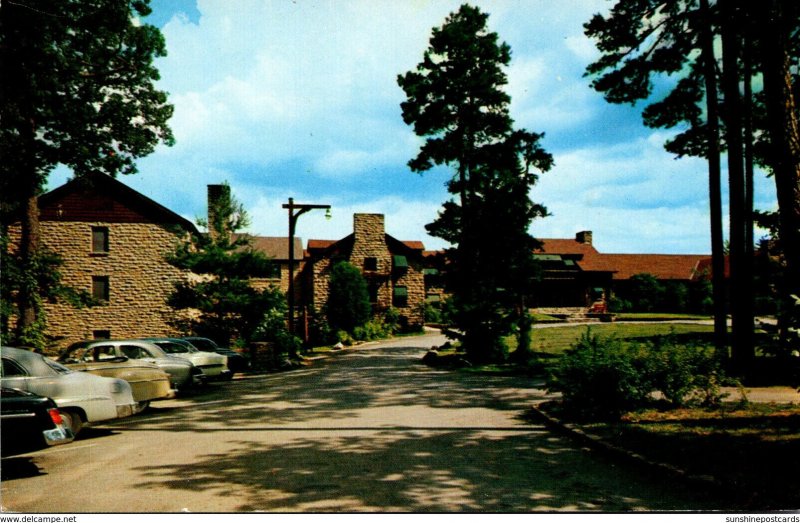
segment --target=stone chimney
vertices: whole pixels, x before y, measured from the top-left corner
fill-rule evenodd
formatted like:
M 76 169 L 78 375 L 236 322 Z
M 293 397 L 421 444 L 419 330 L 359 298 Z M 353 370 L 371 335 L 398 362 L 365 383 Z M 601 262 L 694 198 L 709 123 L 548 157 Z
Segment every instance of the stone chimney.
M 386 245 L 384 223 L 384 214 L 354 214 L 354 241 L 350 259 L 351 263 L 373 273 L 387 274 L 391 269 L 391 255 Z
M 220 203 L 230 200 L 230 186 L 226 184 L 209 184 L 207 187 L 207 207 L 208 231 L 211 236 L 216 236 L 219 231 L 216 229 L 215 224 L 217 217 L 216 212 L 219 207 Z
M 576 234 L 576 242 L 587 245 L 592 246 L 592 231 L 581 231 Z
M 376 244 L 383 245 L 385 241 L 385 235 L 384 214 L 354 214 L 354 230 L 355 242 L 359 244 Z

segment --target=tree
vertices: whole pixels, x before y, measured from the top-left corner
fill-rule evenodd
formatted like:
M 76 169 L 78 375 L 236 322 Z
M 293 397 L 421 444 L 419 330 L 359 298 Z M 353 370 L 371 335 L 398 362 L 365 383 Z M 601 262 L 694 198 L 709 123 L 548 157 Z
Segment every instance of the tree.
M 234 338 L 246 342 L 252 340 L 256 332 L 263 328 L 264 323 L 279 315 L 282 319 L 285 311 L 285 298 L 275 286 L 260 290 L 253 285 L 253 278 L 269 277 L 275 274 L 276 266 L 266 255 L 252 247 L 250 237 L 237 232 L 248 226 L 248 216 L 242 205 L 232 197 L 228 185 L 224 184 L 219 199 L 209 203 L 209 221 L 198 220 L 199 224 L 208 228 L 208 234 L 193 234 L 180 244 L 168 259 L 170 264 L 194 276 L 175 284 L 175 291 L 168 297 L 167 303 L 177 311 L 184 313 L 174 322 L 176 327 L 188 334 L 210 337 L 226 345 Z
M 3 220 L 21 219 L 22 229 L 20 251 L 23 273 L 32 273 L 41 265 L 37 198 L 44 188 L 49 173 L 58 163 L 70 167 L 79 176 L 91 171 L 100 171 L 110 175 L 136 173 L 135 159 L 150 153 L 159 142 L 172 145 L 173 137 L 167 123 L 173 111 L 165 93 L 156 89 L 154 83 L 160 76 L 152 60 L 166 54 L 164 38 L 156 27 L 134 21 L 134 16 L 145 16 L 151 12 L 146 0 L 18 0 L 0 3 L 0 170 Z M 24 278 L 18 294 L 19 310 L 18 337 L 38 323 L 40 297 L 45 291 L 36 282 L 37 278 Z
M 98 304 L 90 294 L 63 284 L 60 269 L 63 263 L 62 257 L 46 249 L 41 249 L 34 264 L 24 262 L 17 251 L 10 248 L 7 234 L 0 233 L 0 267 L 2 274 L 0 281 L 0 339 L 7 343 L 44 349 L 51 340 L 47 338 L 45 330 L 46 318 L 42 312 L 37 318 L 37 322 L 20 335 L 15 335 L 10 327 L 11 318 L 20 316 L 15 298 L 25 285 L 35 286 L 43 291 L 35 298 L 41 302 L 65 302 L 77 308 Z
M 341 261 L 335 264 L 331 270 L 329 294 L 325 307 L 325 313 L 331 327 L 335 330 L 343 330 L 351 334 L 356 327 L 362 326 L 370 319 L 371 309 L 369 294 L 367 284 L 359 269 L 350 263 Z
M 475 361 L 501 360 L 506 352 L 501 340 L 520 318 L 520 303 L 535 275 L 533 252 L 539 243 L 527 233 L 532 220 L 546 215 L 546 209 L 530 200 L 529 193 L 537 178 L 536 172 L 546 172 L 552 165 L 552 157 L 538 144 L 543 135 L 515 129 L 509 113 L 510 98 L 503 88 L 507 81 L 503 68 L 510 63 L 511 51 L 507 43 L 498 43 L 498 35 L 487 30 L 488 15 L 466 3 L 449 16 L 441 27 L 433 29 L 429 48 L 416 68 L 397 78 L 408 99 L 401 104 L 404 121 L 413 127 L 416 134 L 426 138 L 417 156 L 408 163 L 413 172 L 425 172 L 439 164 L 453 168 L 453 175 L 446 185 L 455 198 L 445 203 L 436 220 L 427 226 L 429 233 L 450 242 L 454 247 L 448 250 L 448 286 L 456 305 L 455 325 L 469 358 Z
M 714 52 L 719 26 L 717 14 L 707 0 L 684 0 L 678 1 L 650 0 L 643 2 L 619 0 L 606 17 L 597 14 L 585 25 L 586 35 L 594 38 L 603 56 L 587 67 L 587 74 L 595 77 L 591 85 L 613 103 L 635 103 L 640 100 L 652 101 L 643 111 L 644 124 L 653 127 L 682 128 L 680 132 L 664 145 L 667 150 L 678 155 L 705 157 L 708 162 L 711 246 L 712 250 L 712 283 L 714 300 L 715 342 L 718 352 L 726 353 L 727 326 L 725 305 L 721 181 L 721 111 L 719 101 L 720 66 Z M 654 77 L 664 82 L 664 76 L 672 80 L 671 90 L 660 100 L 653 101 Z M 735 195 L 736 204 L 731 218 L 737 231 L 743 213 Z M 739 186 L 735 185 L 732 194 L 737 195 Z
M 778 202 L 778 238 L 785 262 L 784 281 L 784 300 L 788 302 L 791 295 L 800 296 L 800 124 L 798 120 L 798 107 L 795 99 L 797 91 L 798 40 L 800 36 L 797 29 L 800 24 L 800 9 L 795 3 L 778 0 L 769 0 L 759 4 L 754 20 L 758 27 L 759 51 L 762 61 L 766 116 L 765 128 L 768 139 L 766 160 L 775 180 Z
M 683 131 L 665 145 L 667 149 L 680 155 L 704 156 L 708 159 L 711 191 L 713 277 L 722 274 L 721 229 L 717 218 L 719 154 L 724 146 L 728 160 L 730 215 L 731 312 L 733 317 L 732 356 L 739 369 L 746 369 L 754 356 L 753 341 L 753 164 L 757 161 L 775 175 L 784 247 L 788 248 L 785 296 L 800 291 L 800 176 L 800 133 L 794 95 L 797 76 L 791 72 L 797 66 L 800 10 L 794 3 L 783 0 L 764 2 L 690 0 L 672 1 L 658 0 L 620 0 L 606 18 L 597 15 L 586 25 L 587 35 L 595 37 L 604 56 L 586 69 L 591 74 L 604 73 L 592 83 L 612 102 L 632 102 L 651 98 L 654 76 L 673 78 L 673 90 L 660 101 L 644 108 L 645 123 L 655 127 L 685 126 Z M 722 329 L 721 293 L 715 281 L 715 331 Z M 717 47 L 722 48 L 722 61 L 714 56 Z M 705 98 L 707 111 L 704 115 L 699 106 Z M 757 154 L 754 142 L 761 145 L 761 154 Z

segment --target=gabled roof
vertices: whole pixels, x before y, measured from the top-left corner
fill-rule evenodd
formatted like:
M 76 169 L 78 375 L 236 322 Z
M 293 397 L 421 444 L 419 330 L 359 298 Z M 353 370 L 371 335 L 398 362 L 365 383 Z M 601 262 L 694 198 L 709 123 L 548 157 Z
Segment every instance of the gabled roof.
M 327 250 L 343 249 L 347 250 L 351 245 L 354 239 L 354 234 L 351 234 L 340 240 L 331 240 L 309 239 L 307 245 L 307 251 L 311 254 L 320 254 Z M 426 251 L 423 242 L 419 241 L 404 241 L 398 240 L 388 234 L 385 234 L 385 241 L 390 250 L 399 250 L 421 255 Z
M 100 173 L 93 173 L 75 178 L 47 193 L 39 197 L 40 219 L 44 221 L 102 221 L 114 223 L 155 223 L 165 225 L 177 225 L 188 231 L 197 232 L 195 225 L 190 221 L 131 188 L 113 177 Z

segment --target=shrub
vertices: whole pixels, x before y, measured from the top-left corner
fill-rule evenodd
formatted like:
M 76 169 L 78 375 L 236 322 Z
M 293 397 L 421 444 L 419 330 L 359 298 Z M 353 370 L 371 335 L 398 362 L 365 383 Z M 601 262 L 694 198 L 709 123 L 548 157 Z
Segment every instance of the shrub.
M 401 316 L 398 310 L 394 308 L 388 308 L 384 314 L 383 321 L 386 330 L 389 335 L 396 333 L 400 328 Z
M 350 346 L 354 344 L 355 341 L 352 335 L 346 331 L 341 330 L 336 332 L 336 338 L 337 342 L 341 343 L 346 346 Z
M 356 327 L 364 325 L 369 319 L 371 314 L 371 306 L 367 284 L 359 269 L 348 262 L 340 262 L 333 266 L 330 277 L 329 294 L 325 309 L 329 324 L 334 328 L 352 332 Z
M 428 302 L 426 301 L 420 305 L 424 322 L 428 324 L 438 324 L 442 323 L 442 317 L 441 306 L 437 303 Z
M 276 351 L 280 354 L 299 354 L 302 347 L 302 342 L 300 338 L 291 334 L 286 330 L 282 330 L 275 334 L 275 343 Z
M 654 393 L 659 392 L 672 406 L 681 406 L 694 402 L 710 405 L 720 402 L 719 386 L 723 376 L 712 349 L 704 347 L 676 344 L 674 337 L 663 337 L 645 345 L 625 343 L 615 338 L 594 337 L 589 329 L 573 348 L 564 353 L 548 384 L 549 389 L 561 392 L 564 409 L 571 413 L 585 418 L 602 418 L 617 417 L 626 412 L 639 409 L 654 401 Z
M 661 392 L 666 400 L 674 406 L 683 406 L 689 403 L 697 402 L 712 404 L 719 402 L 719 383 L 722 378 L 722 371 L 712 350 L 706 347 L 678 344 L 671 336 L 656 340 L 648 347 L 647 366 L 655 390 Z
M 589 329 L 571 350 L 566 351 L 556 368 L 548 385 L 549 389 L 561 392 L 565 408 L 573 413 L 587 417 L 617 416 L 627 411 L 643 406 L 653 388 L 646 378 L 647 373 L 643 372 L 644 358 L 638 346 L 624 344 L 616 338 L 602 338 L 594 336 Z

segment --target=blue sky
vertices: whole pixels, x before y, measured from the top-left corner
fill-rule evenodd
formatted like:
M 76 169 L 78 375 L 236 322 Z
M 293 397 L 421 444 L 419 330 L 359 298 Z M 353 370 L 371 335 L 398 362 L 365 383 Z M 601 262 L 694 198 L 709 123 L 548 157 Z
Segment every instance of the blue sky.
M 304 215 L 298 222 L 298 237 L 335 240 L 351 233 L 353 212 L 385 213 L 387 232 L 402 240 L 422 240 L 430 250 L 446 246 L 441 240 L 427 236 L 424 228 L 449 196 L 443 186 L 450 173 L 442 167 L 419 176 L 406 166 L 422 142 L 401 119 L 400 104 L 405 97 L 395 77 L 415 67 L 421 60 L 431 34 L 462 2 L 444 0 L 152 0 L 153 14 L 144 20 L 163 29 L 169 55 L 157 62 L 162 76 L 158 86 L 169 93 L 176 112 L 171 122 L 177 143 L 138 161 L 140 172 L 122 181 L 191 220 L 205 214 L 206 185 L 226 181 L 251 214 L 253 234 L 285 237 L 288 217 L 280 205 L 293 196 L 296 202 L 331 204 L 334 218 L 327 222 L 319 211 Z M 538 238 L 571 237 L 579 230 L 593 230 L 595 244 L 602 252 L 707 253 L 709 249 L 707 173 L 703 160 L 676 159 L 662 148 L 669 131 L 648 129 L 641 124 L 640 107 L 608 105 L 583 76 L 585 67 L 599 55 L 581 27 L 594 13 L 607 11 L 613 3 L 605 0 L 500 0 L 471 2 L 490 14 L 489 25 L 513 49 L 507 89 L 512 98 L 511 111 L 516 126 L 546 134 L 541 144 L 554 156 L 555 166 L 532 191 L 532 199 L 547 206 L 552 216 L 536 221 L 530 231 Z M 761 175 L 756 181 L 756 208 L 775 209 L 774 183 Z M 51 176 L 50 188 L 63 183 L 71 174 L 62 168 Z

